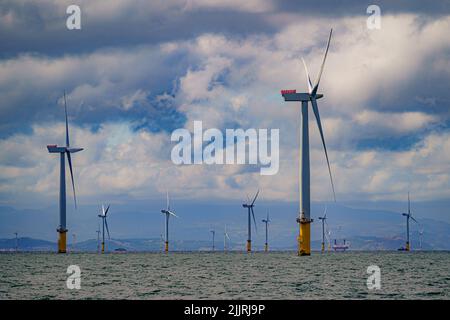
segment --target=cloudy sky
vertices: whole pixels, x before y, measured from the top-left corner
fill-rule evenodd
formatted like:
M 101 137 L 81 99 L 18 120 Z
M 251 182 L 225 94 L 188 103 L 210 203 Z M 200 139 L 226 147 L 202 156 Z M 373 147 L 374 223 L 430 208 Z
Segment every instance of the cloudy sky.
M 186 0 L 158 1 L 114 1 L 4 0 L 0 6 L 0 210 L 32 210 L 36 216 L 52 213 L 51 229 L 36 231 L 36 236 L 53 237 L 57 222 L 59 168 L 58 157 L 47 153 L 46 144 L 64 144 L 64 114 L 62 95 L 65 89 L 68 98 L 71 145 L 86 148 L 73 156 L 80 217 L 96 214 L 91 211 L 104 201 L 122 207 L 123 218 L 139 209 L 157 212 L 164 203 L 166 189 L 170 190 L 174 201 L 187 201 L 198 206 L 236 201 L 238 211 L 240 202 L 260 188 L 262 201 L 274 203 L 296 203 L 298 198 L 299 106 L 282 100 L 280 89 L 307 90 L 305 74 L 300 58 L 304 56 L 313 78 L 317 75 L 330 27 L 334 33 L 320 89 L 325 96 L 319 103 L 335 185 L 337 202 L 343 205 L 403 210 L 408 190 L 421 209 L 415 215 L 450 221 L 446 204 L 450 205 L 450 40 L 450 1 L 376 1 L 381 9 L 381 30 L 367 28 L 369 2 L 347 0 L 337 6 L 333 1 L 302 2 L 261 0 L 239 1 Z M 202 120 L 204 128 L 257 128 L 280 129 L 280 170 L 276 176 L 260 176 L 258 167 L 247 165 L 213 165 L 175 166 L 170 159 L 172 131 L 178 128 L 192 129 L 194 120 Z M 310 119 L 312 200 L 317 204 L 332 201 L 332 196 L 325 159 L 314 119 Z M 68 30 L 66 9 L 72 3 L 81 7 L 81 30 Z M 0 231 L 2 236 L 22 226 L 18 223 Z M 0 223 L 8 226 L 11 216 L 4 214 Z M 73 202 L 68 198 L 69 215 L 74 215 Z M 215 218 L 212 210 L 207 223 L 212 224 Z M 195 208 L 185 215 L 195 216 Z M 131 236 L 124 230 L 121 236 Z

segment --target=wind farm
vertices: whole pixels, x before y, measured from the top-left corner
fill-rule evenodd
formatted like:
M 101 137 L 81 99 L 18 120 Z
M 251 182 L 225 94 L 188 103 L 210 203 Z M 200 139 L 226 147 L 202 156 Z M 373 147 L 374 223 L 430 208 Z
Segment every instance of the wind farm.
M 267 314 L 274 311 L 265 300 L 305 300 L 450 299 L 450 172 L 450 70 L 448 65 L 450 14 L 444 2 L 415 4 L 382 2 L 378 4 L 283 2 L 269 0 L 241 1 L 148 1 L 111 3 L 106 7 L 93 0 L 70 5 L 50 0 L 43 3 L 0 1 L 2 49 L 0 57 L 0 151 L 0 300 L 21 299 L 57 300 L 62 299 L 156 300 L 158 308 L 166 305 L 158 300 L 214 300 L 219 305 L 236 299 L 238 318 L 252 312 L 252 301 L 265 306 Z M 200 309 L 215 310 L 213 305 L 188 302 L 188 314 L 170 306 L 162 312 L 180 312 L 175 318 L 188 317 Z

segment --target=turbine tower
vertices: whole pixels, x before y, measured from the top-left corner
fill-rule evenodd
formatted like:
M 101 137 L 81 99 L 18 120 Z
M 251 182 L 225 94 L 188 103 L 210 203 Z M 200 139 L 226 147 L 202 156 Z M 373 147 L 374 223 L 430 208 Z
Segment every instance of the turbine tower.
M 310 169 L 309 146 L 308 111 L 308 103 L 311 102 L 313 111 L 316 119 L 321 138 L 325 153 L 330 177 L 334 200 L 335 200 L 334 186 L 324 136 L 317 103 L 317 99 L 323 98 L 323 95 L 317 93 L 320 81 L 327 55 L 332 35 L 332 29 L 331 29 L 325 53 L 316 83 L 313 87 L 306 65 L 302 58 L 306 72 L 308 88 L 308 93 L 297 93 L 296 90 L 282 90 L 281 93 L 286 101 L 301 101 L 301 136 L 300 159 L 300 212 L 296 222 L 300 223 L 298 242 L 298 255 L 302 256 L 306 255 L 310 255 L 310 223 L 312 222 L 310 208 Z
M 167 253 L 169 249 L 169 218 L 171 215 L 178 218 L 178 217 L 174 212 L 170 211 L 170 207 L 169 194 L 167 190 L 167 208 L 161 210 L 161 213 L 165 214 L 165 252 Z
M 231 240 L 227 232 L 226 226 L 225 224 L 224 233 L 224 251 L 227 251 L 227 238 L 230 241 Z
M 102 231 L 103 229 L 102 236 L 102 244 L 101 253 L 104 253 L 105 251 L 105 226 L 108 235 L 108 239 L 110 239 L 110 235 L 108 226 L 107 221 L 107 216 L 109 211 L 110 205 L 107 206 L 106 211 L 104 205 L 102 205 L 102 213 L 98 215 L 102 220 Z
M 270 221 L 269 217 L 269 213 L 267 211 L 267 215 L 266 219 L 263 219 L 262 222 L 265 223 L 265 244 L 264 251 L 267 252 L 268 252 L 268 225 Z
M 97 253 L 101 252 L 100 251 L 100 237 L 101 229 L 100 231 L 100 226 L 98 223 L 98 229 L 96 230 L 97 236 Z
M 420 228 L 419 233 L 419 247 L 422 251 L 422 241 L 424 230 L 423 228 Z
M 319 221 L 320 219 L 322 222 L 322 237 L 321 252 L 324 253 L 325 249 L 325 222 L 327 218 L 326 215 L 327 207 L 325 207 L 324 213 L 323 217 L 319 217 Z
M 215 230 L 213 229 L 214 230 L 210 230 L 210 231 L 212 234 L 212 251 L 215 251 Z
M 72 250 L 72 252 L 75 252 L 76 239 L 76 235 L 74 232 L 72 235 L 73 239 Z
M 18 232 L 14 232 L 15 236 L 15 252 L 18 252 Z
M 65 157 L 67 156 L 70 172 L 73 191 L 74 200 L 75 208 L 77 207 L 75 190 L 72 165 L 71 154 L 78 152 L 83 150 L 83 148 L 71 148 L 69 141 L 69 133 L 67 111 L 66 96 L 64 91 L 65 120 L 66 130 L 66 146 L 47 145 L 48 153 L 60 153 L 60 189 L 59 200 L 60 222 L 59 227 L 56 231 L 59 233 L 58 246 L 58 253 L 66 253 L 66 235 L 67 231 L 66 224 L 66 194 L 65 171 Z
M 417 221 L 412 215 L 410 211 L 410 195 L 408 191 L 408 213 L 402 213 L 402 215 L 406 217 L 406 223 L 407 231 L 406 244 L 405 251 L 410 251 L 410 234 L 409 219 L 411 219 L 415 222 L 418 223 Z
M 248 203 L 246 203 L 242 205 L 243 207 L 248 209 L 248 235 L 247 244 L 246 248 L 247 252 L 251 252 L 251 216 L 253 216 L 254 226 L 255 224 L 255 230 L 257 231 L 256 221 L 253 209 L 254 205 L 259 193 L 259 190 L 258 190 L 253 200 L 250 204 Z M 250 202 L 250 199 L 248 199 L 248 202 Z

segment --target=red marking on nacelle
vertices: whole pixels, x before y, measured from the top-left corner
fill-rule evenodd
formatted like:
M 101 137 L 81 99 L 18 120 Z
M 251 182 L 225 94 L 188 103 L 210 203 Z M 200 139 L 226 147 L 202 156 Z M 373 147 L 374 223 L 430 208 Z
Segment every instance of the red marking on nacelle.
M 57 147 L 57 145 L 55 144 L 53 145 L 47 145 L 47 147 Z
M 282 96 L 284 94 L 289 94 L 296 93 L 296 90 L 294 89 L 284 89 L 286 90 L 281 90 L 281 92 Z

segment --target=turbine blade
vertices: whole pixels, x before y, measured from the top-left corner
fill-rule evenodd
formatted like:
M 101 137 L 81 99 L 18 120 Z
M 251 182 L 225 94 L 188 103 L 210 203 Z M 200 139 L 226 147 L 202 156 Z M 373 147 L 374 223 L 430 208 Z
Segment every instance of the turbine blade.
M 167 211 L 170 211 L 170 206 L 169 197 L 169 193 L 167 189 L 167 195 L 166 193 L 167 197 Z
M 108 226 L 106 217 L 104 218 L 105 220 L 105 226 L 107 231 L 108 237 L 108 239 L 110 239 L 110 235 Z
M 324 213 L 324 217 L 323 215 L 324 219 L 326 219 L 327 211 L 327 204 L 325 207 Z
M 330 179 L 332 188 L 334 201 L 336 202 L 335 192 L 331 169 L 328 156 L 322 127 L 320 117 L 319 110 L 317 104 L 317 102 L 315 98 L 311 99 L 313 110 L 319 130 L 325 153 L 326 158 L 329 172 Z
M 251 210 L 254 223 L 255 227 L 256 234 L 257 232 L 258 234 L 257 227 L 254 211 L 252 206 L 251 209 Z
M 410 215 L 410 217 L 414 222 L 418 223 L 418 222 L 415 218 Z
M 104 215 L 106 216 L 109 210 L 110 206 L 111 205 L 108 205 L 106 211 L 104 211 Z
M 306 63 L 305 62 L 303 58 L 303 57 L 301 58 L 305 69 L 307 79 L 308 89 L 308 93 L 312 94 L 311 93 L 313 89 L 312 86 L 312 84 L 309 74 Z
M 258 190 L 251 204 L 251 206 L 253 206 L 259 194 L 260 190 Z
M 169 214 L 174 216 L 178 218 L 180 217 L 178 216 L 174 213 L 169 211 Z
M 103 203 L 102 205 L 102 214 L 104 217 L 105 213 L 105 209 Z
M 327 56 L 327 55 L 329 48 L 333 29 L 331 29 L 330 32 L 328 41 L 325 53 L 322 64 L 320 70 L 317 80 L 317 81 L 312 91 L 312 95 L 315 95 L 317 92 L 319 84 L 324 67 Z
M 67 111 L 66 94 L 64 90 L 64 98 L 65 114 L 66 130 L 66 147 L 68 148 L 70 145 L 69 141 L 69 137 L 68 120 Z
M 71 179 L 73 190 L 74 200 L 75 208 L 77 208 L 77 205 L 76 196 L 74 183 L 73 172 L 72 164 L 70 152 L 66 152 L 69 166 L 70 171 Z

